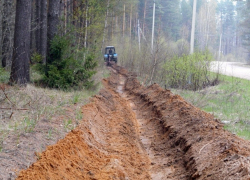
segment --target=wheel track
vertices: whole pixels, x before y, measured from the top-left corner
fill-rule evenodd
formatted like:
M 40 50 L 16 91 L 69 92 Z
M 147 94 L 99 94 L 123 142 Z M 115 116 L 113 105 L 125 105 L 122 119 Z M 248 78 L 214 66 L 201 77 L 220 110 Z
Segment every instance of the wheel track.
M 124 87 L 126 78 L 119 73 L 119 84 L 117 87 L 117 92 L 129 102 L 130 106 L 136 115 L 137 122 L 138 128 L 140 135 L 140 139 L 143 146 L 146 151 L 151 162 L 149 170 L 152 180 L 162 180 L 167 179 L 171 180 L 174 179 L 178 180 L 182 179 L 186 179 L 186 172 L 185 167 L 178 164 L 178 166 L 173 166 L 171 162 L 175 160 L 170 155 L 169 148 L 172 151 L 171 147 L 166 143 L 167 135 L 166 130 L 163 125 L 163 122 L 154 111 L 154 109 L 148 106 L 148 104 L 144 102 L 139 98 L 132 96 L 128 93 L 124 92 Z M 180 173 L 174 173 L 178 171 Z

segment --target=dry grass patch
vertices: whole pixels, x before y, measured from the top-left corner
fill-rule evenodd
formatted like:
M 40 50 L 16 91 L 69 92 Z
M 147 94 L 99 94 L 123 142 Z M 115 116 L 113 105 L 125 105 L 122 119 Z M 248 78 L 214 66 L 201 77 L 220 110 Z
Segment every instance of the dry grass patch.
M 75 112 L 75 117 L 73 117 L 67 113 L 68 107 L 73 106 L 80 111 L 81 106 L 88 102 L 88 98 L 96 92 L 86 90 L 70 92 L 39 88 L 29 84 L 26 88 L 3 86 L 2 84 L 0 91 L 0 130 L 10 132 L 19 130 L 20 131 L 32 131 L 38 121 L 41 120 L 52 121 L 54 116 L 64 116 L 64 120 L 72 119 L 70 124 L 76 123 L 81 119 L 80 112 Z

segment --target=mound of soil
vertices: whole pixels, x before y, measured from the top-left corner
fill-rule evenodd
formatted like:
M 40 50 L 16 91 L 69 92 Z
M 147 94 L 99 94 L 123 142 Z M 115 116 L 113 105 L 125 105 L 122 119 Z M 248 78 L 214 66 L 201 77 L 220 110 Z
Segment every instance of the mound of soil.
M 68 134 L 64 139 L 60 140 L 57 144 L 50 146 L 40 155 L 40 159 L 27 169 L 20 172 L 18 179 L 125 179 L 177 179 L 249 179 L 250 151 L 250 143 L 224 130 L 222 124 L 210 114 L 204 112 L 188 103 L 179 96 L 161 88 L 156 84 L 146 87 L 142 86 L 137 80 L 135 75 L 129 73 L 124 69 L 120 67 L 113 67 L 110 78 L 103 80 L 104 87 L 97 96 L 93 97 L 91 103 L 82 108 L 83 119 L 79 126 Z
M 223 129 L 223 124 L 222 124 L 210 114 L 206 113 L 186 102 L 184 99 L 177 95 L 172 94 L 169 90 L 164 90 L 156 84 L 146 88 L 141 86 L 135 77 L 128 77 L 125 87 L 126 91 L 130 93 L 139 104 L 143 102 L 146 112 L 149 106 L 156 115 L 155 123 L 161 122 L 163 125 L 163 130 L 166 136 L 164 140 L 171 147 L 168 150 L 171 157 L 175 156 L 173 164 L 175 166 L 183 166 L 187 174 L 186 179 L 249 179 L 250 157 L 249 158 L 250 148 L 250 143 Z

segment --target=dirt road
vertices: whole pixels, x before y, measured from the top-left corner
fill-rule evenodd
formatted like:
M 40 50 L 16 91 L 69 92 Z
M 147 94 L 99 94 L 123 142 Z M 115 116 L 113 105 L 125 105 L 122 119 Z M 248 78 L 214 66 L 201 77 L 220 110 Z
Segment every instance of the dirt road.
M 148 179 L 159 180 L 168 179 L 172 180 L 191 179 L 228 179 L 226 180 L 246 179 L 250 179 L 250 143 L 224 130 L 222 124 L 211 115 L 202 111 L 186 102 L 179 96 L 173 94 L 168 90 L 164 90 L 156 84 L 147 87 L 141 86 L 134 75 L 129 73 L 124 69 L 120 67 L 116 67 L 112 69 L 110 78 L 103 80 L 104 87 L 97 96 L 93 97 L 92 102 L 82 108 L 84 117 L 80 125 L 56 144 L 48 147 L 46 151 L 41 154 L 41 158 L 26 170 L 21 171 L 17 179 L 101 179 L 144 180 Z
M 218 72 L 225 75 L 237 77 L 250 80 L 250 65 L 246 65 L 245 63 L 235 62 L 225 62 L 213 61 L 211 64 L 211 70 L 214 72 Z

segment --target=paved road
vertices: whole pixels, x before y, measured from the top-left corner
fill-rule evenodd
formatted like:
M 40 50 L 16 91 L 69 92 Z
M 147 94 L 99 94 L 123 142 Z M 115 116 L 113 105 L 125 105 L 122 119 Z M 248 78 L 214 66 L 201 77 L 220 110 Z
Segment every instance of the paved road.
M 237 77 L 250 80 L 250 65 L 244 64 L 246 63 L 234 62 L 224 62 L 215 61 L 211 62 L 211 71 L 216 72 L 220 71 L 219 72 L 220 74 L 224 74 L 225 75 Z

